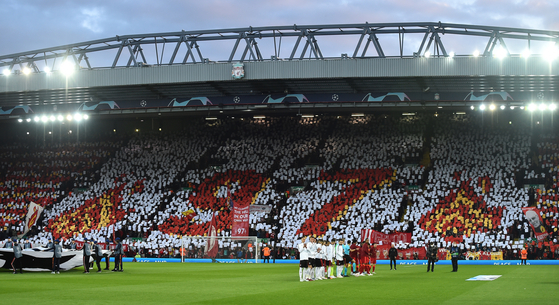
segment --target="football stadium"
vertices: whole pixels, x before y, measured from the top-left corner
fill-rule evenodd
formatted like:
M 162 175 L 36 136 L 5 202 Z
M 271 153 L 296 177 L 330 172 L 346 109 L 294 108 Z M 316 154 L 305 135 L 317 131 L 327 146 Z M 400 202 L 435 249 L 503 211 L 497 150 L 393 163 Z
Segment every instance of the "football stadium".
M 270 26 L 125 35 L 0 56 L 0 291 L 4 302 L 167 304 L 204 303 L 242 304 L 255 302 L 276 304 L 346 302 L 392 304 L 556 304 L 559 297 L 559 143 L 557 113 L 559 98 L 559 32 L 529 29 L 434 22 Z M 348 51 L 332 55 L 332 46 L 341 46 Z

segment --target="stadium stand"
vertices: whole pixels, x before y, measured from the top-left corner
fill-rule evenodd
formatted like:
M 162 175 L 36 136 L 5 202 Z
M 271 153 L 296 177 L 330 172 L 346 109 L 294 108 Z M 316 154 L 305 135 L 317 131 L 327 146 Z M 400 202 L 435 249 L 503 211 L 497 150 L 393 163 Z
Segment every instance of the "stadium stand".
M 234 203 L 271 205 L 271 212 L 251 214 L 249 222 L 252 235 L 270 239 L 279 258 L 297 255 L 292 250 L 302 235 L 315 235 L 327 240 L 336 238 L 360 239 L 362 229 L 373 229 L 382 233 L 407 232 L 413 237 L 410 243 L 398 243 L 397 248 L 423 247 L 428 240 L 444 248 L 457 241 L 463 249 L 499 249 L 512 258 L 528 240 L 532 257 L 553 258 L 557 242 L 557 180 L 559 175 L 557 138 L 542 131 L 537 133 L 524 126 L 480 124 L 480 116 L 444 114 L 419 116 L 373 115 L 359 117 L 269 118 L 265 119 L 221 120 L 211 123 L 189 125 L 185 130 L 170 134 L 136 135 L 127 140 L 41 146 L 37 147 L 16 143 L 0 147 L 0 209 L 1 239 L 21 233 L 27 204 L 31 200 L 46 208 L 39 226 L 28 236 L 34 244 L 46 244 L 50 238 L 76 239 L 104 239 L 114 234 L 122 238 L 131 248 L 146 256 L 177 256 L 181 236 L 198 236 L 206 234 L 213 212 L 218 211 L 217 222 L 220 236 L 230 236 L 232 221 L 228 200 L 229 192 Z M 522 208 L 532 204 L 540 208 L 549 237 L 545 241 L 533 242 L 529 225 L 522 213 Z M 525 184 L 543 184 L 544 188 L 524 188 Z M 201 255 L 192 249 L 189 257 Z

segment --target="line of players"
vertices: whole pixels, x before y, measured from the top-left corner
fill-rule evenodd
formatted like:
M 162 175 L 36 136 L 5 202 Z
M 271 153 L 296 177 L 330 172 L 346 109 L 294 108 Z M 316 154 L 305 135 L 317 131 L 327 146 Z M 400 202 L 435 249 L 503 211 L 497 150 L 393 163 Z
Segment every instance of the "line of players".
M 315 237 L 310 236 L 307 243 L 307 237 L 303 237 L 298 247 L 300 255 L 299 277 L 301 282 L 348 277 L 352 274 L 356 276 L 370 275 L 375 274 L 377 255 L 376 244 L 370 245 L 368 239 L 358 245 L 355 240 L 351 244 L 342 240 L 338 240 L 329 242 L 325 241 L 317 241 Z

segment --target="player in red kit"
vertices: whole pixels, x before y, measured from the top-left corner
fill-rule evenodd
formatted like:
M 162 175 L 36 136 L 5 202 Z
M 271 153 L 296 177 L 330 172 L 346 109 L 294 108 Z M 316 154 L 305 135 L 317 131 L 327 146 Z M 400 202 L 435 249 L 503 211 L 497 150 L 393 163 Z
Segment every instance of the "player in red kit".
M 372 268 L 372 272 L 369 273 L 373 274 L 376 274 L 375 270 L 377 261 L 377 244 L 375 243 L 374 242 L 371 248 L 370 246 L 370 264 Z
M 362 244 L 359 250 L 359 276 L 365 275 L 365 272 L 367 275 L 371 275 L 369 271 L 370 267 L 369 262 L 370 246 L 367 238 Z
M 353 262 L 354 261 L 356 265 L 356 269 L 355 271 L 351 270 L 355 273 L 356 276 L 358 274 L 359 262 L 359 250 L 360 248 L 356 241 L 357 240 L 353 240 L 351 245 L 350 248 L 350 256 Z

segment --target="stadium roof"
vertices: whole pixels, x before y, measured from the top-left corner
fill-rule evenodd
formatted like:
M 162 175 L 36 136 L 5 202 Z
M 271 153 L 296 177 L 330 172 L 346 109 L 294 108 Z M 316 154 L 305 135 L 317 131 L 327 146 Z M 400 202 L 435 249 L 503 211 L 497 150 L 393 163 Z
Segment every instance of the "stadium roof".
M 392 92 L 405 93 L 412 104 L 437 106 L 441 104 L 463 106 L 468 93 L 504 92 L 520 104 L 544 97 L 548 101 L 556 101 L 559 89 L 557 47 L 559 32 L 513 28 L 440 23 L 403 23 L 278 26 L 129 35 L 0 56 L 0 107 L 7 108 L 19 105 L 78 105 L 89 102 L 110 101 L 137 101 L 139 107 L 141 102 L 150 101 L 149 105 L 163 105 L 174 99 L 198 97 L 224 97 L 260 100 L 266 95 L 291 94 L 318 95 L 311 101 L 315 107 L 332 101 L 319 95 L 345 95 L 339 102 L 360 102 L 364 95 L 376 92 L 380 95 Z M 347 53 L 328 56 L 331 43 L 347 45 Z M 232 79 L 232 64 L 242 64 L 245 74 L 242 79 Z M 203 57 L 211 50 L 219 59 L 213 60 Z M 212 105 L 228 106 L 229 101 L 224 98 Z M 461 40 L 473 41 L 465 44 L 479 47 L 466 50 Z M 74 72 L 69 76 L 64 73 L 68 68 Z

